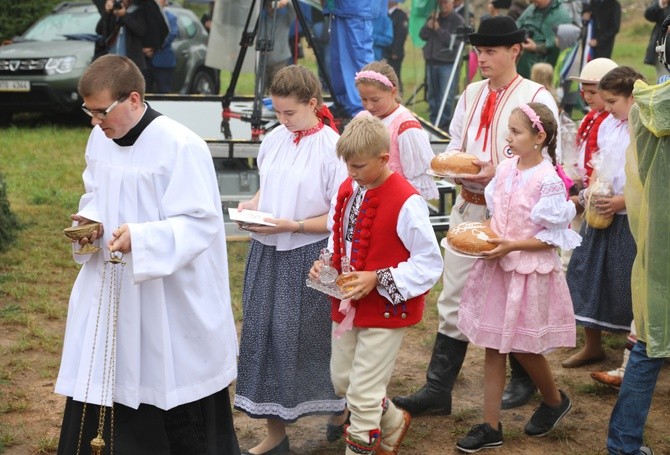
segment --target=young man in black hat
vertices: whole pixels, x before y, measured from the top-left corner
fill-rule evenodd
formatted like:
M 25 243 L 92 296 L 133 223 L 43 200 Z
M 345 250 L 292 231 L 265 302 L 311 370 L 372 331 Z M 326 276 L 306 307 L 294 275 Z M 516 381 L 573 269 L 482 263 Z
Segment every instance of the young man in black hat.
M 486 185 L 494 177 L 496 165 L 512 156 L 506 141 L 507 121 L 513 109 L 525 103 L 538 102 L 547 105 L 558 119 L 558 109 L 552 95 L 541 85 L 521 77 L 516 70 L 516 64 L 522 52 L 521 44 L 526 38 L 525 30 L 519 29 L 513 19 L 507 16 L 497 16 L 482 20 L 477 32 L 469 35 L 470 42 L 478 54 L 478 61 L 483 80 L 468 85 L 458 101 L 449 130 L 451 140 L 446 152 L 465 152 L 477 156 L 481 171 L 467 179 L 455 181 L 463 186 L 449 216 L 452 226 L 464 222 L 484 221 L 487 217 L 486 203 L 483 192 Z M 415 415 L 426 413 L 451 414 L 452 389 L 465 357 L 468 341 L 456 326 L 462 289 L 475 260 L 444 251 L 443 289 L 438 299 L 439 327 L 427 375 L 427 383 L 413 395 L 393 398 L 394 403 Z M 503 396 L 502 408 L 507 409 L 525 404 L 536 389 L 533 382 L 511 355 L 512 379 Z M 492 429 L 491 439 L 502 441 L 502 433 Z M 560 158 L 560 149 L 556 152 Z

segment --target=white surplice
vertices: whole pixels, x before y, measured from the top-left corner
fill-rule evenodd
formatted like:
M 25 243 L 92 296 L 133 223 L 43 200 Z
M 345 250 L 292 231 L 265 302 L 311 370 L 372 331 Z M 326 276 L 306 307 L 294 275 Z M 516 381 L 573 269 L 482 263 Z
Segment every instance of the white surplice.
M 103 223 L 105 230 L 101 243 L 102 251 L 89 256 L 75 255 L 75 259 L 83 264 L 75 283 L 70 298 L 61 365 L 55 392 L 91 403 L 111 405 L 111 396 L 103 399 L 102 384 L 107 317 L 108 290 L 100 297 L 102 273 L 108 256 L 105 246 L 117 226 L 127 223 L 131 233 L 132 251 L 125 255 L 117 325 L 116 366 L 114 401 L 133 408 L 144 402 L 165 410 L 206 397 L 228 386 L 236 377 L 237 338 L 230 302 L 226 243 L 219 190 L 211 156 L 204 141 L 184 126 L 162 115 L 151 122 L 132 146 L 122 147 L 106 137 L 98 126 L 93 129 L 86 148 L 86 169 L 83 175 L 86 193 L 81 197 L 78 215 Z M 92 368 L 91 363 L 96 325 L 98 329 Z M 106 277 L 108 287 L 112 268 L 108 263 Z M 97 322 L 99 301 L 103 307 Z

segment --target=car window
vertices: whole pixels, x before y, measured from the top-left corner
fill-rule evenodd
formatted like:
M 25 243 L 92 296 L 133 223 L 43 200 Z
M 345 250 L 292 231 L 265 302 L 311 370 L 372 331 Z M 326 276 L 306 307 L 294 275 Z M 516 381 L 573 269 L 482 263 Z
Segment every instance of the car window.
M 26 32 L 23 38 L 28 40 L 45 41 L 64 40 L 68 39 L 63 35 L 91 34 L 95 34 L 96 25 L 99 19 L 100 15 L 96 12 L 78 13 L 71 13 L 65 12 L 57 14 L 48 15 L 38 22 Z
M 179 31 L 179 38 L 182 39 L 192 38 L 196 34 L 197 30 L 197 26 L 195 22 L 187 15 L 182 15 L 178 15 Z

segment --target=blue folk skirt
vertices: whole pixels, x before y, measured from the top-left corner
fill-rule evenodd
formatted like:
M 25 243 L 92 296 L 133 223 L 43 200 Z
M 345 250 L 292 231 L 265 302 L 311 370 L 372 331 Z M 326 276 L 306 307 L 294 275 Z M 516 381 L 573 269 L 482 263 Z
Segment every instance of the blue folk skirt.
M 632 319 L 631 274 L 632 265 L 636 255 L 636 246 L 629 228 L 627 215 L 615 215 L 612 225 L 605 229 L 596 229 L 583 223 L 580 233 L 583 239 L 581 245 L 574 250 L 567 271 L 567 280 L 574 307 L 576 322 L 581 326 L 613 332 L 629 332 Z
M 331 330 L 330 301 L 326 295 L 306 286 L 305 281 L 313 262 L 318 258 L 320 250 L 326 246 L 327 240 L 321 241 L 288 251 L 277 251 L 275 247 L 251 240 L 245 271 L 243 295 L 243 319 L 234 407 L 255 418 L 274 418 L 290 423 L 305 415 L 339 413 L 344 410 L 345 401 L 335 395 L 330 376 Z

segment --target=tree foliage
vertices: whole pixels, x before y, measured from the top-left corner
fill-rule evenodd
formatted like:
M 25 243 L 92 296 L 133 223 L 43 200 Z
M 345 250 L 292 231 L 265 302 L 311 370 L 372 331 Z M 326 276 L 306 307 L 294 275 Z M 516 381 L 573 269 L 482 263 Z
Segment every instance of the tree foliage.
M 7 198 L 6 189 L 6 185 L 3 174 L 0 174 L 0 252 L 7 250 L 16 237 L 16 232 L 20 226 L 17 218 L 11 211 L 9 202 Z
M 48 13 L 53 7 L 62 2 L 62 0 L 0 0 L 0 37 L 0 42 L 11 39 L 15 36 L 23 34 L 29 27 L 41 17 Z

